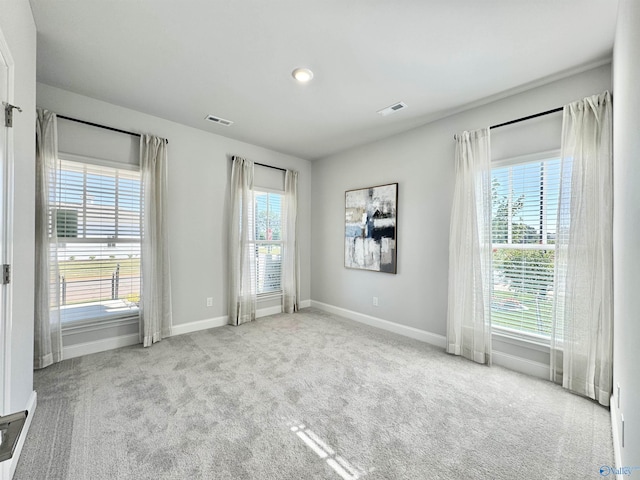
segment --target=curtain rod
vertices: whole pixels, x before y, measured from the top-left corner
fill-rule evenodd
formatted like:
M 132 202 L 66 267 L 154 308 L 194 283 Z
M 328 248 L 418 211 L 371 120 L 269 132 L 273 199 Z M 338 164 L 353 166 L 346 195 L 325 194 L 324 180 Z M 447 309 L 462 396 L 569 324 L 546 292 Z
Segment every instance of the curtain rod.
M 99 124 L 62 115 L 56 114 L 57 118 L 59 118 L 71 121 L 96 127 L 116 132 L 134 136 L 141 137 L 141 134 L 120 129 Z M 164 139 L 168 145 L 168 139 Z
M 494 129 L 528 120 L 558 112 L 563 111 L 564 107 L 560 107 L 553 109 L 535 114 L 534 114 L 516 119 L 499 124 L 488 127 L 491 129 Z M 457 135 L 454 134 L 454 140 L 457 140 Z
M 279 170 L 284 172 L 288 171 L 287 170 L 283 168 L 265 164 L 256 162 L 253 162 L 254 165 L 256 165 L 268 168 Z M 232 155 L 231 158 L 233 161 L 236 157 L 239 158 L 243 158 L 235 155 Z
M 264 167 L 279 170 L 285 172 L 286 172 L 286 169 L 269 165 L 264 164 L 260 163 L 254 162 L 254 165 L 258 165 Z

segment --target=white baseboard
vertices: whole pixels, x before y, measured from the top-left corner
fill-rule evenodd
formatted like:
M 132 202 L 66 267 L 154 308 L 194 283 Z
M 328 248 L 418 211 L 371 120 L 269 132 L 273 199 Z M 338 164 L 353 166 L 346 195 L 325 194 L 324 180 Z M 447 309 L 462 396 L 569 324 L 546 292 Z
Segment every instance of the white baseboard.
M 171 335 L 174 336 L 224 326 L 228 324 L 228 316 L 223 316 L 207 319 L 181 324 L 173 325 L 171 329 Z M 258 318 L 274 314 L 281 313 L 281 305 L 256 310 L 256 318 Z
M 134 345 L 140 343 L 139 334 L 136 333 L 89 342 L 65 346 L 63 349 L 63 358 L 68 359 L 90 354 L 127 346 Z M 228 325 L 228 316 L 223 316 L 212 318 L 181 324 L 171 326 L 171 336 L 179 335 L 218 327 Z M 261 308 L 256 311 L 256 318 L 259 318 L 275 314 L 282 313 L 282 308 L 280 304 L 272 307 Z M 311 306 L 311 301 L 307 300 L 300 302 L 300 308 L 305 308 Z
M 207 329 L 214 328 L 222 326 L 227 325 L 228 321 L 228 316 L 223 316 L 207 319 L 192 322 L 181 324 L 173 325 L 171 329 L 171 334 L 172 336 L 184 334 Z
M 352 320 L 395 333 L 443 348 L 446 348 L 446 337 L 444 336 L 374 317 L 321 302 L 311 300 L 311 306 Z M 493 350 L 492 355 L 492 360 L 494 364 L 513 370 L 540 378 L 545 379 L 549 379 L 549 367 L 548 365 L 517 357 Z
M 26 407 L 28 414 L 13 455 L 10 461 L 6 461 L 6 465 L 2 465 L 6 479 L 12 479 L 15 472 L 23 446 L 33 419 L 34 414 L 37 406 L 37 392 L 32 391 Z
M 282 313 L 282 307 L 280 304 L 275 306 L 257 309 L 256 314 L 256 318 L 259 318 L 271 315 Z M 299 309 L 311 307 L 311 300 L 300 301 L 298 307 Z
M 300 309 L 304 308 L 308 308 L 311 307 L 311 300 L 304 300 L 299 302 L 299 307 Z
M 67 346 L 63 348 L 63 358 L 67 359 L 127 346 L 140 344 L 139 333 L 120 336 Z M 213 318 L 175 325 L 171 326 L 171 336 L 179 335 L 222 326 L 227 325 L 228 321 L 227 315 Z M 280 312 L 280 308 L 278 305 L 277 312 L 270 312 L 273 307 L 256 311 L 258 316 L 264 316 Z
M 492 363 L 503 367 L 512 370 L 546 380 L 549 380 L 549 365 L 529 360 L 494 350 L 492 352 Z
M 256 310 L 256 318 L 260 318 L 271 315 L 282 313 L 282 307 L 281 305 L 277 305 L 275 306 L 262 308 Z
M 621 433 L 619 429 L 620 421 L 620 414 L 614 395 L 612 395 L 610 401 L 610 410 L 612 430 L 613 443 L 615 466 L 617 468 L 622 468 L 621 447 Z M 615 477 L 619 480 L 623 480 L 623 475 L 618 475 Z
M 228 324 L 228 316 L 219 316 L 221 317 L 212 318 L 198 321 L 175 325 L 172 326 L 171 333 L 172 336 L 195 332 L 197 331 L 224 326 Z M 256 310 L 256 318 L 260 318 L 271 315 L 282 313 L 282 305 L 277 305 L 275 306 L 262 308 Z M 311 300 L 307 300 L 300 302 L 300 308 L 311 307 Z
M 88 342 L 71 345 L 63 347 L 63 359 L 68 359 L 105 351 L 132 345 L 139 344 L 140 342 L 139 334 L 135 333 Z
M 446 344 L 446 337 L 444 336 L 407 326 L 364 314 L 316 301 L 310 300 L 311 306 L 349 319 L 411 338 L 422 341 L 441 348 L 445 348 Z

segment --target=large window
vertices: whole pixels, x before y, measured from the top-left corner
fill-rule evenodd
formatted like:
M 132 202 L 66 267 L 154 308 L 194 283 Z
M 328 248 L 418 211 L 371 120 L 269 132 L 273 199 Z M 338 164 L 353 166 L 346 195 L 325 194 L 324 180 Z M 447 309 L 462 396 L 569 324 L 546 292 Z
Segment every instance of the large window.
M 255 234 L 256 242 L 255 248 L 256 260 L 256 291 L 258 295 L 281 294 L 281 288 L 282 254 L 283 250 L 282 231 L 282 201 L 283 197 L 282 193 L 254 191 L 255 205 L 255 222 L 256 230 Z
M 59 163 L 56 183 L 51 188 L 50 235 L 57 237 L 57 242 L 52 243 L 52 278 L 51 293 L 61 308 L 61 319 L 63 323 L 129 316 L 138 312 L 140 293 L 141 188 L 140 173 L 124 168 L 116 168 L 63 159 Z
M 550 337 L 551 331 L 551 316 L 552 312 L 557 213 L 560 181 L 560 160 L 549 155 L 522 162 L 504 162 L 492 169 L 492 209 L 493 263 L 492 324 L 496 330 L 509 331 L 540 338 Z

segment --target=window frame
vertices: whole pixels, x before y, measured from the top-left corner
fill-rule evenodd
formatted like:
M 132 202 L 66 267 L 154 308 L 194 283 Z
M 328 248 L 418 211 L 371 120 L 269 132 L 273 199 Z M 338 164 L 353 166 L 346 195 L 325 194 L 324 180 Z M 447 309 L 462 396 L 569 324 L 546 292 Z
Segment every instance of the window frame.
M 106 316 L 73 320 L 61 321 L 61 330 L 64 335 L 82 334 L 93 331 L 138 324 L 140 316 L 140 309 L 130 312 Z M 117 162 L 101 158 L 64 152 L 57 152 L 57 162 L 64 161 L 128 171 L 140 173 L 140 165 L 134 164 Z M 142 246 L 142 218 L 141 221 L 140 239 L 117 239 L 105 238 L 103 243 L 109 248 L 113 245 L 132 243 L 138 243 Z M 56 237 L 56 241 L 61 244 L 72 243 L 85 244 L 98 243 L 98 239 L 76 238 L 70 242 L 63 237 Z M 142 275 L 142 257 L 140 263 L 140 278 Z M 82 208 L 86 208 L 85 203 L 87 199 L 83 199 Z M 142 196 L 142 179 L 140 178 L 141 198 Z M 56 206 L 52 205 L 51 212 L 55 211 Z M 61 170 L 59 163 L 55 169 Z M 142 201 L 141 203 L 141 216 L 142 214 Z
M 504 326 L 496 325 L 492 321 L 491 328 L 492 336 L 512 344 L 543 351 L 548 352 L 551 344 L 551 335 L 547 336 Z M 490 176 L 493 180 L 493 170 L 519 165 L 557 159 L 561 159 L 561 149 L 554 149 L 523 155 L 503 158 L 491 161 L 491 171 Z M 541 243 L 543 244 L 522 244 L 530 246 L 521 249 L 553 249 L 555 252 L 556 244 Z M 509 244 L 498 244 L 492 243 L 492 249 L 498 248 L 505 249 L 504 246 Z M 494 285 L 493 280 L 491 285 L 492 297 Z M 492 266 L 492 279 L 493 277 L 493 264 Z M 554 266 L 554 276 L 555 274 L 555 264 Z

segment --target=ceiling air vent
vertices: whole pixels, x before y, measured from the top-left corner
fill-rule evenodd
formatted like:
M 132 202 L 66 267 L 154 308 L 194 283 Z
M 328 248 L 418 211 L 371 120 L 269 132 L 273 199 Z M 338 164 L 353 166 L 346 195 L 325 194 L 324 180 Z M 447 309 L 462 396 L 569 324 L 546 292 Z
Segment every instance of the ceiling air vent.
M 233 124 L 235 122 L 211 115 L 208 115 L 205 119 L 218 124 L 225 126 L 229 126 Z
M 382 116 L 386 116 L 396 112 L 403 109 L 407 108 L 407 105 L 403 102 L 398 102 L 396 103 L 376 112 Z

